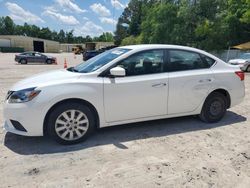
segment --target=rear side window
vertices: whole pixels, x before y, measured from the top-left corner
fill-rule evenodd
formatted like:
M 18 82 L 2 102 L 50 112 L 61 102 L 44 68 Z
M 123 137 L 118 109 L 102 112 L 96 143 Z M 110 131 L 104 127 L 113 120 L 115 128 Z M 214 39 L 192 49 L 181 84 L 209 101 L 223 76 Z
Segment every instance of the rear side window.
M 191 70 L 208 68 L 212 65 L 209 64 L 213 64 L 212 60 L 204 58 L 201 57 L 200 54 L 193 52 L 181 50 L 169 50 L 169 63 L 168 67 L 169 71 L 180 71 Z
M 202 56 L 202 57 L 204 60 L 209 66 L 210 68 L 216 61 L 215 60 L 207 56 L 203 55 Z

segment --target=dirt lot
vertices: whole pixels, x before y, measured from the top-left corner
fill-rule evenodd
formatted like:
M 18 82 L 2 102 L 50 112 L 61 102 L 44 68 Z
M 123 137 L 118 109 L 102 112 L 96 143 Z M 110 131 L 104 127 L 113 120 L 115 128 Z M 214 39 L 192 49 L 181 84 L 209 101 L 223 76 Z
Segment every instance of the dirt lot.
M 250 75 L 246 75 L 246 96 L 244 102 L 228 111 L 225 117 L 221 122 L 214 124 L 206 124 L 193 117 L 177 118 L 126 125 L 102 129 L 85 142 L 74 146 L 62 146 L 42 137 L 36 138 L 17 136 L 0 130 L 0 187 L 120 187 L 234 187 L 250 187 L 250 128 L 249 124 L 250 110 Z M 71 54 L 54 54 L 58 59 L 60 65 L 16 65 L 13 60 L 14 54 L 0 54 L 0 124 L 3 125 L 2 106 L 8 88 L 17 81 L 34 74 L 48 70 L 63 68 L 63 61 L 66 57 L 70 66 L 81 62 L 81 56 L 75 57 Z

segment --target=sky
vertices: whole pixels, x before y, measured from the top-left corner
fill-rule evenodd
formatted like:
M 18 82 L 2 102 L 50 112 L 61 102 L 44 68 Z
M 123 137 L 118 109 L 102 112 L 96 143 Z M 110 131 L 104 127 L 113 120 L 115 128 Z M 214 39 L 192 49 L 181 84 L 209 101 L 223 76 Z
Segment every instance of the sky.
M 130 0 L 0 0 L 0 16 L 10 16 L 16 24 L 21 24 L 25 23 L 32 24 L 36 25 L 40 27 L 48 27 L 52 30 L 58 31 L 62 29 L 66 31 L 74 30 L 74 36 L 84 36 L 88 35 L 93 36 L 98 36 L 105 32 L 113 32 L 118 19 L 127 5 Z

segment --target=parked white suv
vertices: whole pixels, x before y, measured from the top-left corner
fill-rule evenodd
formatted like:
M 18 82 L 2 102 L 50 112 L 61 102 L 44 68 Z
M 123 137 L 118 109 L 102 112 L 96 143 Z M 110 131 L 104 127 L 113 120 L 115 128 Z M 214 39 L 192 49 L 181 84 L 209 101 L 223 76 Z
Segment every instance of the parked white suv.
M 227 109 L 241 102 L 245 96 L 244 81 L 244 73 L 237 67 L 228 64 L 208 53 L 194 48 L 171 45 L 136 45 L 119 47 L 103 53 L 77 66 L 64 70 L 59 70 L 40 74 L 24 80 L 13 86 L 8 93 L 4 107 L 5 129 L 10 132 L 21 135 L 30 136 L 40 136 L 48 134 L 57 141 L 64 144 L 78 143 L 86 138 L 97 128 L 135 122 L 198 114 L 203 121 L 211 123 L 219 121 L 224 115 Z

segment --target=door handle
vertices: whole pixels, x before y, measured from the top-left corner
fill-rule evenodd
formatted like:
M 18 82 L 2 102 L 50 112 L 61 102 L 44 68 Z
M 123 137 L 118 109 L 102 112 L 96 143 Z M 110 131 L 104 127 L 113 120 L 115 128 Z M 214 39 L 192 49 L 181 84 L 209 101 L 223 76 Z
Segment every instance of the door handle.
M 154 84 L 151 86 L 156 88 L 159 87 L 163 87 L 167 85 L 166 83 L 156 83 L 158 84 Z
M 198 81 L 201 83 L 210 82 L 213 80 L 211 79 L 203 79 Z

